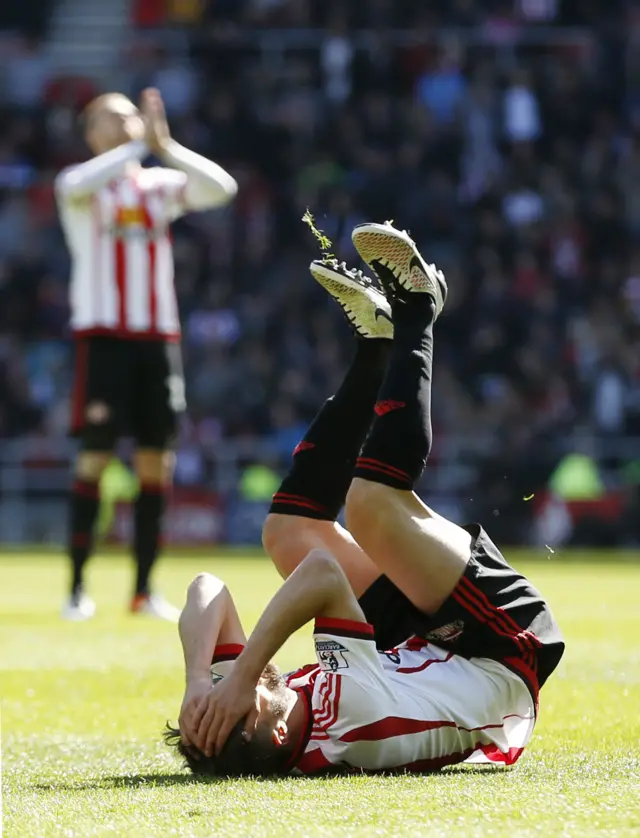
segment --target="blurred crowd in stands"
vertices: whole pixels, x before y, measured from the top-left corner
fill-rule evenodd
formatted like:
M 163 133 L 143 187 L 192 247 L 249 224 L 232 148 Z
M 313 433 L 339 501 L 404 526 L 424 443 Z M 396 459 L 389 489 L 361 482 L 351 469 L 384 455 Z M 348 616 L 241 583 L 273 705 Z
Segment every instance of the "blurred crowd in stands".
M 353 347 L 339 311 L 309 277 L 307 266 L 318 248 L 300 218 L 308 206 L 340 257 L 356 264 L 349 231 L 362 219 L 389 220 L 409 230 L 426 256 L 447 271 L 451 297 L 437 329 L 434 405 L 435 457 L 465 447 L 471 468 L 448 476 L 452 489 L 481 485 L 487 505 L 499 508 L 543 482 L 576 430 L 601 440 L 640 436 L 640 56 L 640 5 L 616 0 L 371 0 L 364 2 L 305 0 L 136 0 L 131 31 L 112 85 L 134 97 L 148 84 L 161 88 L 176 139 L 227 166 L 241 183 L 238 199 L 226 210 L 190 217 L 175 226 L 175 249 L 190 411 L 181 442 L 186 453 L 198 443 L 215 446 L 227 440 L 268 437 L 275 457 L 287 457 L 319 404 L 337 384 Z M 51 184 L 61 166 L 87 157 L 74 117 L 96 90 L 91 79 L 61 77 L 47 59 L 47 3 L 20 3 L 22 19 L 3 20 L 0 78 L 0 437 L 32 432 L 51 437 L 65 432 L 72 363 L 67 327 L 68 256 L 57 222 Z

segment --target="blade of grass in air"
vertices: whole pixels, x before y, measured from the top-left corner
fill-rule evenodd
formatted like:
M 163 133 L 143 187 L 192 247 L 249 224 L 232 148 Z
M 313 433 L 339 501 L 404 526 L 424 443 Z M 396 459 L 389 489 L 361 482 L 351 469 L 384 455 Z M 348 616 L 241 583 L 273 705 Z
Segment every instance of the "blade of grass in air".
M 302 219 L 309 227 L 312 233 L 319 243 L 323 258 L 335 258 L 334 254 L 331 252 L 332 244 L 331 240 L 324 234 L 324 232 L 316 227 L 314 218 L 309 209 L 307 208 L 302 218 Z

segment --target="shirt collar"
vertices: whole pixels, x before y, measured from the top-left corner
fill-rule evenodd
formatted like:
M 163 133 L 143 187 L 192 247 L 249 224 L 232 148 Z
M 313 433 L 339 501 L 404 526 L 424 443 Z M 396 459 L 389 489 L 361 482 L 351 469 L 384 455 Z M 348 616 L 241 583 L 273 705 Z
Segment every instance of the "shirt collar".
M 285 766 L 285 770 L 291 770 L 299 760 L 305 751 L 311 735 L 313 724 L 313 718 L 311 702 L 312 693 L 308 686 L 303 686 L 294 690 L 298 695 L 299 699 L 302 703 L 304 715 L 304 720 L 300 737 L 290 757 Z

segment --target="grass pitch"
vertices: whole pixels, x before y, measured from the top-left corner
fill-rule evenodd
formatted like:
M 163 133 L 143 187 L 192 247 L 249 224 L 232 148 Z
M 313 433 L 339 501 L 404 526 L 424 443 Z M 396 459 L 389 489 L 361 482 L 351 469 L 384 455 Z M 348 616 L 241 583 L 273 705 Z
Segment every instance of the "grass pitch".
M 182 693 L 181 654 L 175 627 L 127 615 L 123 610 L 132 576 L 127 560 L 114 556 L 98 558 L 90 569 L 90 587 L 98 602 L 98 617 L 88 624 L 65 624 L 57 618 L 67 573 L 61 558 L 18 554 L 0 557 L 0 694 L 2 701 L 4 824 L 6 838 L 118 836 L 244 837 L 281 836 L 640 836 L 640 563 L 619 563 L 611 555 L 567 562 L 556 555 L 534 562 L 511 558 L 549 597 L 569 645 L 563 663 L 542 692 L 540 720 L 532 743 L 513 770 L 455 767 L 430 776 L 294 779 L 271 781 L 202 782 L 192 779 L 159 741 L 164 720 L 176 718 Z M 279 579 L 264 558 L 225 557 L 165 559 L 158 573 L 158 586 L 178 604 L 192 575 L 207 568 L 223 577 L 234 591 L 247 626 L 251 627 Z M 282 652 L 279 663 L 289 669 L 310 658 L 307 632 L 300 632 Z

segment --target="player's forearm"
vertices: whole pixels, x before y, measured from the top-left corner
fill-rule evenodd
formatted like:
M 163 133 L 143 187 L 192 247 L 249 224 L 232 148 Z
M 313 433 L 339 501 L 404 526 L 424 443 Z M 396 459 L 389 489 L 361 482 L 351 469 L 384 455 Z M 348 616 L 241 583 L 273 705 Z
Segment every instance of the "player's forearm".
M 70 168 L 60 173 L 56 179 L 56 192 L 62 199 L 77 200 L 89 197 L 98 191 L 113 179 L 123 174 L 128 164 L 136 160 L 141 161 L 148 153 L 148 149 L 145 143 L 141 141 L 135 141 L 117 147 L 86 162 Z
M 179 620 L 179 633 L 183 648 L 187 684 L 202 677 L 208 678 L 214 650 L 219 638 L 224 623 L 229 595 L 224 583 L 220 579 L 208 574 L 200 574 L 189 586 L 186 603 Z
M 315 618 L 332 612 L 342 600 L 349 596 L 354 597 L 344 573 L 335 559 L 323 551 L 315 550 L 296 568 L 269 603 L 255 627 L 244 650 L 236 662 L 236 667 L 250 680 L 257 682 L 265 666 L 294 632 Z
M 187 174 L 187 180 L 185 196 L 187 207 L 194 209 L 205 209 L 223 205 L 231 201 L 236 194 L 238 189 L 237 182 L 227 171 L 217 164 L 171 140 L 166 144 L 162 154 L 162 159 L 166 164 Z

